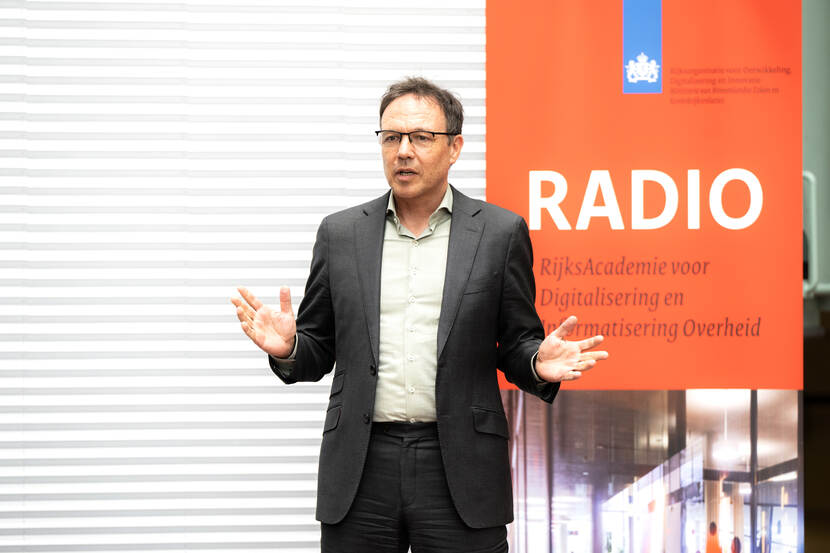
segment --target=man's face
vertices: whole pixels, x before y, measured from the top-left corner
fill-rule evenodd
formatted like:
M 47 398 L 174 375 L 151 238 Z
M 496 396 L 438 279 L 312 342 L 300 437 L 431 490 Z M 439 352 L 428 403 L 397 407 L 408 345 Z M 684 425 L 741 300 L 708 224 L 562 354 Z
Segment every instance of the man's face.
M 431 147 L 413 146 L 408 137 L 404 137 L 394 148 L 381 147 L 386 178 L 396 197 L 407 200 L 417 200 L 434 201 L 443 195 L 447 182 L 449 169 L 459 156 L 463 143 L 463 138 L 459 135 L 454 136 L 450 142 L 445 135 L 437 135 Z M 396 99 L 387 106 L 381 117 L 381 129 L 403 132 L 410 132 L 420 130 L 442 132 L 447 132 L 445 117 L 441 108 L 434 100 L 409 94 Z

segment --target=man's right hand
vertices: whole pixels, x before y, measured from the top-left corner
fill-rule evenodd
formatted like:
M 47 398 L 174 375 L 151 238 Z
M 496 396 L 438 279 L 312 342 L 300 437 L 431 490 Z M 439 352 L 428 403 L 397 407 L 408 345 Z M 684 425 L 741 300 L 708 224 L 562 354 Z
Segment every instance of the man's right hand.
M 231 298 L 231 302 L 236 306 L 236 310 L 242 329 L 257 346 L 270 355 L 279 358 L 288 358 L 293 350 L 296 337 L 296 323 L 291 304 L 290 289 L 284 285 L 280 290 L 280 310 L 276 311 L 263 303 L 244 287 L 239 287 L 238 290 L 242 298 Z

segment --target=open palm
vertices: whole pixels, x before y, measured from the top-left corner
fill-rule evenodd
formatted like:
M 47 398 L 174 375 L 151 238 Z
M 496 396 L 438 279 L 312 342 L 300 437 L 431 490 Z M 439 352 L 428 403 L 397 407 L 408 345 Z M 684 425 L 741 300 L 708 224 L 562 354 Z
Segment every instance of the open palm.
M 280 310 L 278 311 L 264 304 L 252 293 L 243 287 L 237 289 L 243 299 L 232 298 L 231 302 L 237 307 L 237 315 L 240 321 L 242 329 L 257 346 L 270 355 L 280 358 L 287 358 L 293 350 L 296 333 L 296 323 L 291 303 L 289 287 L 280 287 Z
M 605 351 L 585 351 L 598 345 L 603 341 L 603 337 L 598 335 L 580 341 L 568 341 L 564 339 L 576 328 L 577 320 L 576 316 L 569 316 L 554 332 L 547 336 L 540 346 L 536 360 L 535 370 L 540 378 L 549 382 L 558 382 L 572 380 L 582 377 L 582 372 L 590 369 L 600 360 L 607 359 L 609 354 Z

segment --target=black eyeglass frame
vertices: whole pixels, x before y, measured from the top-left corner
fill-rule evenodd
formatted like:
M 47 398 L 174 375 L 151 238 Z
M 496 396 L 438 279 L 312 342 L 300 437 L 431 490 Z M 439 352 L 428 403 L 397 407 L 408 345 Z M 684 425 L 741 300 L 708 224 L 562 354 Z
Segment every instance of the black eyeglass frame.
M 380 130 L 374 131 L 379 140 L 381 133 L 386 132 L 391 132 L 400 135 L 401 139 L 405 134 L 411 143 L 411 134 L 422 133 L 428 133 L 433 135 L 433 139 L 437 135 L 452 136 L 456 136 L 461 133 L 439 132 L 437 131 L 419 130 L 408 132 L 404 132 L 382 129 Z

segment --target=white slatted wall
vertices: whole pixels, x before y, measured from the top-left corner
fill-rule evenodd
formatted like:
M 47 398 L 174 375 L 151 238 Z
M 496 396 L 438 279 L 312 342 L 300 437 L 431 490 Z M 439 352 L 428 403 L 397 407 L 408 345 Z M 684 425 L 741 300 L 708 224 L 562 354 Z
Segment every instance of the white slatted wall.
M 272 302 L 281 283 L 291 285 L 296 307 L 301 297 L 316 228 L 323 215 L 379 195 L 386 189 L 374 134 L 378 99 L 389 82 L 410 74 L 424 75 L 458 92 L 466 106 L 465 149 L 450 181 L 472 196 L 484 197 L 485 0 L 421 1 L 411 6 L 379 0 L 333 1 L 194 0 L 185 2 L 0 0 L 0 552 L 247 551 L 312 551 L 319 548 L 319 528 L 313 517 L 317 455 L 329 382 L 284 386 L 270 373 L 265 356 L 240 331 L 229 298 L 241 283 Z

